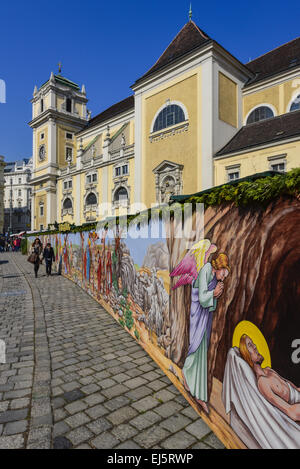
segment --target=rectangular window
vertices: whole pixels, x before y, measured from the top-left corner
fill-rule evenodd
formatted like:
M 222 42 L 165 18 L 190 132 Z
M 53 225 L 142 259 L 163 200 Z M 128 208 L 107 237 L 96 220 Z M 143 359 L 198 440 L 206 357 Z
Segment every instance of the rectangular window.
M 67 161 L 72 160 L 73 149 L 70 147 L 66 147 L 66 159 Z
M 42 132 L 40 137 L 42 141 L 44 138 L 44 133 L 43 134 Z
M 72 112 L 72 102 L 70 98 L 67 98 L 66 101 L 66 111 L 68 112 Z
M 42 205 L 40 205 L 40 215 L 41 217 L 44 216 L 44 206 Z
M 239 171 L 234 171 L 236 172 L 229 172 L 228 175 L 228 181 L 231 181 L 236 180 L 240 178 L 240 174 Z
M 92 176 L 92 181 L 95 182 L 97 181 L 97 173 L 94 173 Z
M 123 175 L 127 175 L 128 173 L 128 165 L 126 164 L 127 165 L 123 165 L 122 168 L 122 173 Z
M 40 231 L 43 231 L 44 228 L 42 224 L 40 226 Z
M 91 175 L 88 175 L 87 178 L 87 183 L 90 184 L 91 182 Z
M 283 162 L 279 163 L 277 163 L 271 164 L 271 168 L 273 171 L 284 172 L 285 170 L 285 163 Z
M 238 180 L 240 177 L 240 164 L 236 164 L 238 165 L 232 165 L 225 168 L 227 173 L 227 182 Z
M 117 167 L 116 169 L 115 167 L 115 176 L 117 177 L 121 175 L 121 167 Z
M 281 154 L 283 155 L 279 155 L 268 157 L 269 164 L 269 168 L 271 171 L 284 172 L 286 171 L 286 154 Z
M 72 133 L 68 133 L 67 131 L 66 136 L 67 137 L 65 138 L 70 139 L 72 140 L 73 138 L 73 134 Z
M 68 187 L 68 182 L 65 181 L 64 184 L 64 189 L 66 190 Z
M 72 181 L 70 180 L 68 184 L 69 188 L 72 188 Z
M 18 196 L 21 196 L 21 190 L 18 190 Z

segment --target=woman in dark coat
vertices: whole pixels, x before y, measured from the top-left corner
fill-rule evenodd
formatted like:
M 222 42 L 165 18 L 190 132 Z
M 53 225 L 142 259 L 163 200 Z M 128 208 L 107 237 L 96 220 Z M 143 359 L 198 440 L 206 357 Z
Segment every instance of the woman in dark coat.
M 35 274 L 35 278 L 37 278 L 37 274 L 40 266 L 41 260 L 41 258 L 40 257 L 43 251 L 43 247 L 41 242 L 39 238 L 36 238 L 32 245 L 31 253 L 35 255 L 34 270 Z

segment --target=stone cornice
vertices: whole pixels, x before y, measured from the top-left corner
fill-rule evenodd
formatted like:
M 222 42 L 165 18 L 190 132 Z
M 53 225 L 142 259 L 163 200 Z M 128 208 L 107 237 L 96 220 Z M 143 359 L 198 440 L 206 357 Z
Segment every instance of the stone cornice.
M 31 120 L 28 124 L 31 128 L 35 129 L 42 124 L 48 122 L 52 117 L 55 121 L 66 122 L 67 124 L 71 124 L 75 126 L 81 127 L 86 126 L 87 122 L 86 120 L 80 117 L 77 117 L 70 113 L 59 111 L 53 108 L 48 108 L 48 109 Z

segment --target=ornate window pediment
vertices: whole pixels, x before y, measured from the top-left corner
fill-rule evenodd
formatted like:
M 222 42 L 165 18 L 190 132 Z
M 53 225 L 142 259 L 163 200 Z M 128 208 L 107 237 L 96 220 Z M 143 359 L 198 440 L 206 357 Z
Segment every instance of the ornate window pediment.
M 84 215 L 87 219 L 91 221 L 95 220 L 95 215 L 98 215 L 98 207 L 99 193 L 94 190 L 87 189 L 85 197 L 84 200 Z
M 74 212 L 73 210 L 74 202 L 73 198 L 71 194 L 66 194 L 62 201 L 62 207 L 61 216 L 63 217 L 67 215 L 69 215 L 73 216 Z
M 156 198 L 156 202 L 160 204 L 164 204 L 169 203 L 171 196 L 176 195 L 180 195 L 182 192 L 182 173 L 184 166 L 167 160 L 165 160 L 157 166 L 153 171 L 155 175 Z

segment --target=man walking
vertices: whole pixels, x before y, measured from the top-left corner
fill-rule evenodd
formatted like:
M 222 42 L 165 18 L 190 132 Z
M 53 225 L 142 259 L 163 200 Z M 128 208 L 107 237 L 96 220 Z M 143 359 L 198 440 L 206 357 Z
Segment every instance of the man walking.
M 46 265 L 46 272 L 47 276 L 51 275 L 52 266 L 52 262 L 55 261 L 55 257 L 53 248 L 52 248 L 50 243 L 48 242 L 44 250 L 43 255 L 43 259 L 45 259 Z

